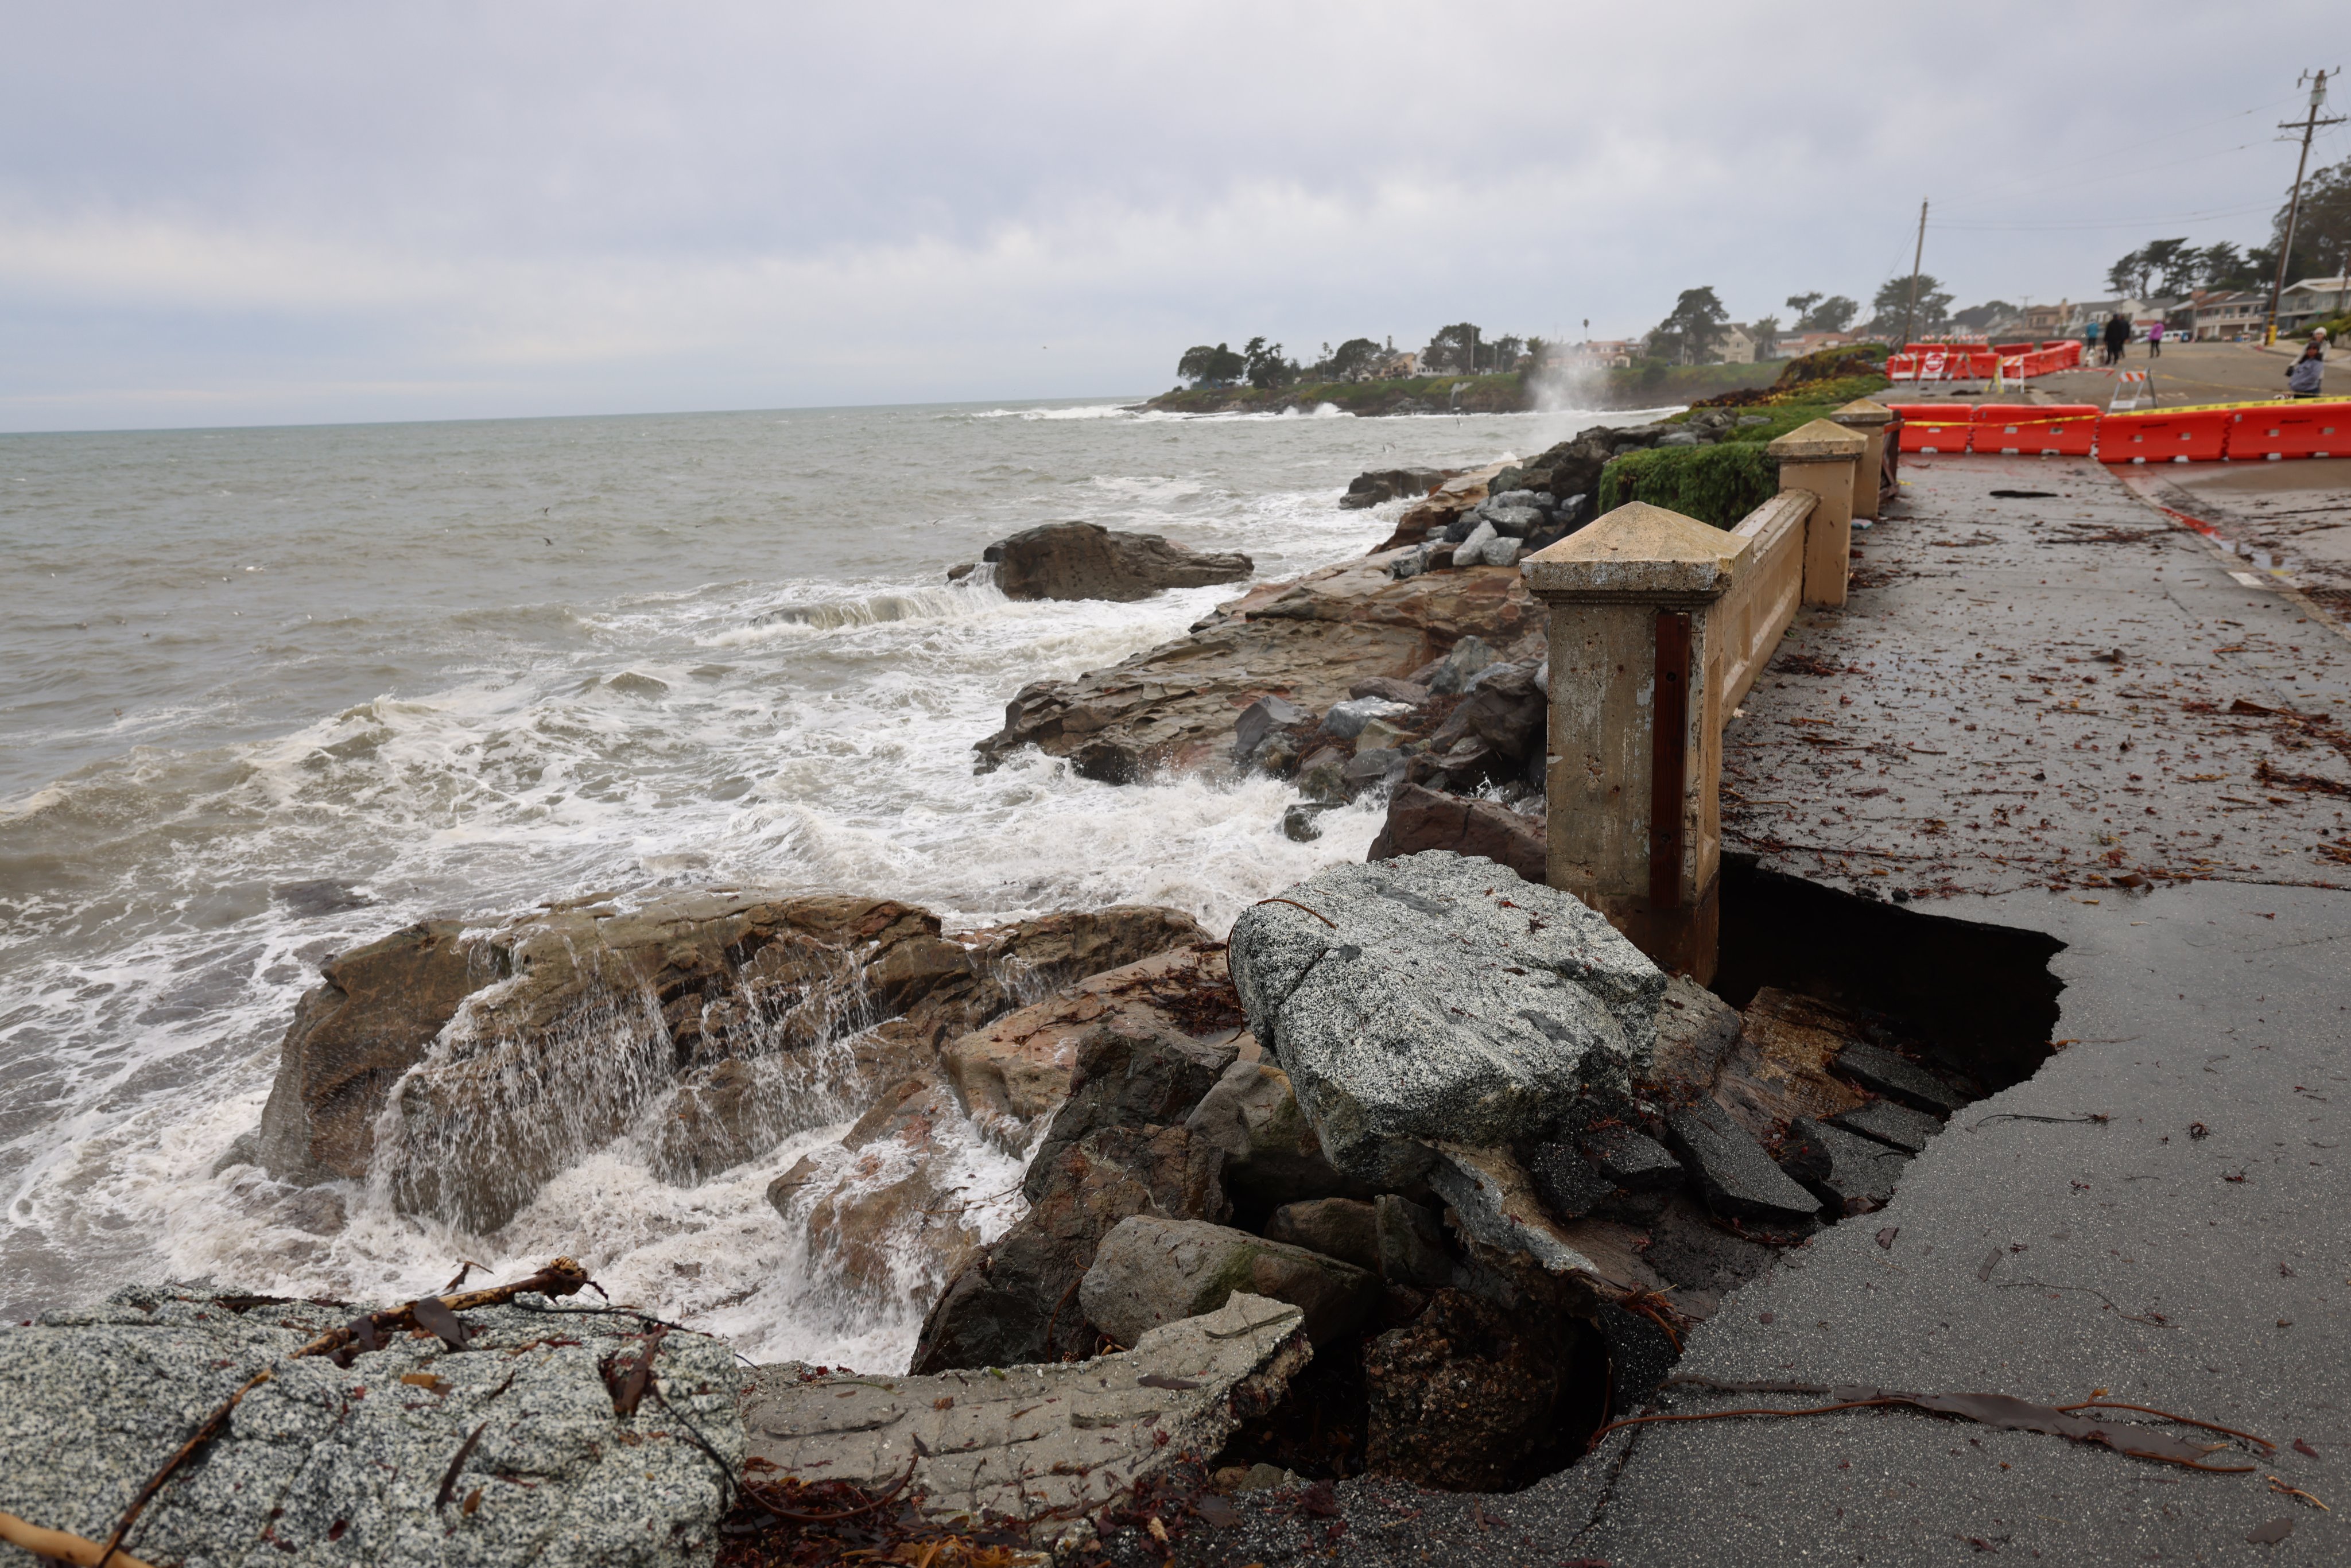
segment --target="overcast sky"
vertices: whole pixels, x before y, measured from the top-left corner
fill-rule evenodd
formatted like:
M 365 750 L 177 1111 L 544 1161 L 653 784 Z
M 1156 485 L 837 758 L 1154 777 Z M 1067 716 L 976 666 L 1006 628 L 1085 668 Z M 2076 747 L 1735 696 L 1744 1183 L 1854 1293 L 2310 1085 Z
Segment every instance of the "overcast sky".
M 0 430 L 294 423 L 1128 394 L 1165 389 L 1186 345 L 1267 334 L 1302 357 L 1355 334 L 1417 347 L 1441 324 L 1470 319 L 1492 333 L 1626 336 L 1656 323 L 1683 287 L 1713 285 L 1737 319 L 1766 314 L 1800 289 L 1868 295 L 1907 267 L 1920 197 L 1936 202 L 1924 265 L 1968 303 L 2096 295 L 2110 260 L 2152 236 L 2259 241 L 2294 168 L 2273 125 L 2302 107 L 2295 70 L 2351 62 L 2351 7 L 2332 3 L 1848 6 L 1287 4 L 630 5 L 0 4 Z M 2323 136 L 2313 166 L 2351 157 L 2349 126 Z

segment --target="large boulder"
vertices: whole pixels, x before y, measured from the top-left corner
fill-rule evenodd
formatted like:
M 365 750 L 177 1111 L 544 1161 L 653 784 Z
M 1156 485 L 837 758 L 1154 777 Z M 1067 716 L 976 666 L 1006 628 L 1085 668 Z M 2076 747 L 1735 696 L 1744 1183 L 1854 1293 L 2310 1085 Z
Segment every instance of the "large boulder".
M 218 1437 L 160 1490 L 124 1545 L 147 1563 L 415 1568 L 461 1562 L 490 1568 L 560 1561 L 634 1568 L 683 1568 L 712 1562 L 744 1443 L 733 1354 L 722 1341 L 680 1329 L 648 1338 L 653 1320 L 626 1312 L 571 1309 L 540 1297 L 465 1312 L 465 1349 L 401 1332 L 342 1366 L 328 1355 L 287 1358 L 308 1340 L 383 1306 L 215 1295 L 190 1289 L 131 1286 L 93 1306 L 0 1329 L 0 1511 L 103 1542 L 141 1486 L 222 1401 L 273 1363 L 275 1375 L 246 1393 Z M 622 1415 L 601 1368 L 648 1357 L 659 1394 Z
M 1327 1256 L 1213 1223 L 1139 1215 L 1122 1221 L 1102 1242 L 1080 1287 L 1079 1298 L 1087 1318 L 1121 1343 L 1132 1343 L 1161 1325 L 1220 1309 L 1237 1293 L 1266 1296 L 1301 1307 L 1309 1336 L 1318 1346 L 1332 1345 L 1359 1327 L 1378 1300 L 1379 1281 L 1374 1273 Z
M 1207 935 L 1177 911 L 1134 907 L 1057 916 L 950 939 L 929 912 L 885 899 L 730 892 L 664 895 L 632 908 L 611 901 L 560 904 L 459 937 L 454 927 L 418 927 L 328 964 L 328 983 L 306 998 L 288 1033 L 256 1153 L 275 1177 L 301 1184 L 381 1176 L 397 1207 L 487 1232 L 503 1225 L 559 1170 L 624 1133 L 642 1134 L 663 1176 L 692 1182 L 755 1156 L 791 1132 L 858 1113 L 882 1083 L 928 1065 L 937 1042 L 986 1023 L 1031 995 Z
M 1393 469 L 1366 471 L 1353 479 L 1339 503 L 1343 509 L 1365 509 L 1401 497 L 1425 497 L 1459 471 L 1416 466 Z
M 1268 1062 L 1237 1061 L 1194 1110 L 1186 1124 L 1195 1135 L 1221 1148 L 1226 1155 L 1225 1179 L 1230 1192 L 1260 1207 L 1297 1198 L 1338 1196 L 1357 1186 L 1335 1170 L 1322 1155 L 1320 1140 L 1300 1107 L 1289 1076 Z
M 1288 1073 L 1326 1156 L 1339 1171 L 1392 1191 L 1405 1189 L 1431 1165 L 1437 1143 L 1497 1149 L 1542 1140 L 1586 1085 L 1625 1092 L 1649 1069 L 1665 976 L 1602 917 L 1571 895 L 1528 881 L 1490 862 L 1433 850 L 1402 859 L 1334 867 L 1245 911 L 1233 927 L 1228 962 L 1255 1033 Z
M 1009 1152 L 1028 1148 L 1039 1122 L 1052 1115 L 1071 1091 L 1081 1042 L 1108 1030 L 1138 1040 L 1171 1033 L 1223 1044 L 1236 1037 L 1244 1019 L 1228 975 L 1222 944 L 1184 946 L 1094 974 L 945 1044 L 939 1051 L 941 1067 L 974 1121 L 990 1139 Z
M 1045 1186 L 1044 1171 L 1062 1152 L 1093 1133 L 1108 1129 L 1182 1124 L 1235 1060 L 1238 1049 L 1230 1042 L 1210 1045 L 1165 1029 L 1146 1034 L 1099 1025 L 1080 1041 L 1070 1092 L 1039 1144 L 1023 1188 L 1033 1202 Z
M 743 1407 L 748 1454 L 784 1473 L 848 1481 L 878 1492 L 898 1485 L 920 1512 L 934 1520 L 1039 1520 L 1033 1545 L 1080 1544 L 1091 1532 L 1084 1521 L 1177 1464 L 1209 1461 L 1239 1426 L 1274 1407 L 1312 1354 L 1295 1306 L 1248 1294 L 1235 1294 L 1212 1313 L 1152 1329 L 1129 1350 L 1070 1365 L 1017 1365 L 1008 1371 L 895 1377 L 835 1374 L 792 1364 L 759 1368 L 751 1375 Z
M 1434 849 L 1484 858 L 1503 865 L 1531 883 L 1545 880 L 1547 848 L 1544 822 L 1494 801 L 1446 793 L 1409 782 L 1400 785 L 1391 796 L 1386 820 L 1366 855 L 1371 862 L 1392 860 Z
M 996 565 L 995 585 L 1008 597 L 1018 600 L 1076 600 L 1137 601 L 1168 588 L 1205 586 L 1244 580 L 1255 570 L 1249 556 L 1237 552 L 1198 552 L 1157 535 L 1113 532 L 1095 524 L 1073 521 L 1043 525 L 1017 533 L 987 548 L 982 559 Z
M 282 1043 L 279 1066 L 250 1156 L 283 1180 L 312 1181 L 363 1178 L 372 1147 L 373 1126 L 392 1083 L 421 1059 L 467 995 L 495 977 L 495 961 L 486 944 L 465 944 L 460 921 L 419 924 L 326 960 L 320 970 L 323 983 L 303 996 Z
M 1143 1213 L 1221 1221 L 1228 1216 L 1219 1181 L 1222 1152 L 1178 1127 L 1099 1130 L 1057 1156 L 1033 1206 L 999 1239 L 984 1249 L 955 1275 L 926 1313 L 909 1367 L 923 1375 L 959 1367 L 1002 1366 L 1092 1354 L 1101 1336 L 1076 1299 L 1078 1287 L 1103 1239 L 1123 1219 Z

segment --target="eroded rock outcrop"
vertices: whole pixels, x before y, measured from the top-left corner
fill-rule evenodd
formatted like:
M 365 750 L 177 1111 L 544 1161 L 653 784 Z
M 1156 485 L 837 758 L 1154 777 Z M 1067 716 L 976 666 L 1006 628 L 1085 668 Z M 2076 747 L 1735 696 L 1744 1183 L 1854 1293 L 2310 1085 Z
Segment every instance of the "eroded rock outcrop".
M 1040 681 L 1023 689 L 1008 706 L 1004 728 L 976 745 L 982 768 L 993 768 L 1024 746 L 1070 758 L 1082 775 L 1113 782 L 1130 782 L 1155 770 L 1211 770 L 1231 766 L 1235 721 L 1257 700 L 1271 694 L 1316 716 L 1348 697 L 1354 684 L 1372 676 L 1405 677 L 1441 658 L 1463 637 L 1473 634 L 1499 647 L 1527 640 L 1541 627 L 1541 612 L 1513 569 L 1485 569 L 1396 580 L 1376 556 L 1259 588 L 1226 605 L 1186 637 L 1072 681 Z
M 715 893 L 667 895 L 632 908 L 613 901 L 559 906 L 467 933 L 450 925 L 417 927 L 329 962 L 326 984 L 306 998 L 287 1037 L 256 1152 L 275 1177 L 298 1183 L 381 1176 L 397 1207 L 489 1231 L 503 1224 L 552 1176 L 587 1150 L 634 1132 L 664 1176 L 689 1182 L 753 1156 L 792 1130 L 862 1111 L 876 1088 L 934 1065 L 936 1046 L 1081 976 L 1207 937 L 1192 920 L 1174 911 L 1133 907 L 1055 916 L 950 939 L 929 912 L 893 901 L 843 896 Z M 388 1101 L 396 1136 L 388 1149 L 374 1143 Z
M 1246 580 L 1255 570 L 1250 557 L 1238 552 L 1199 552 L 1158 535 L 1114 532 L 1094 524 L 1075 521 L 1049 524 L 1019 532 L 987 548 L 982 559 L 996 565 L 995 585 L 1009 598 L 1019 600 L 1076 600 L 1137 601 L 1169 588 L 1207 586 Z
M 1391 795 L 1387 818 L 1366 856 L 1373 862 L 1407 856 L 1429 850 L 1442 850 L 1467 856 L 1479 856 L 1505 866 L 1532 883 L 1545 879 L 1547 850 L 1544 821 L 1490 800 L 1446 793 L 1406 782 Z

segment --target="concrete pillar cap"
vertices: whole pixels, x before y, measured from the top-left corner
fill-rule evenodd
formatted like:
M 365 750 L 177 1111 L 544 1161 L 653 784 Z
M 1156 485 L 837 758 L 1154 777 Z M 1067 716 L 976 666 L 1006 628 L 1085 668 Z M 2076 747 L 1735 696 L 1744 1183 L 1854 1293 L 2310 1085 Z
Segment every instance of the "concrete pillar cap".
M 1712 598 L 1728 590 L 1750 546 L 1748 539 L 1671 510 L 1637 501 L 1618 507 L 1575 533 L 1527 558 L 1521 571 L 1535 596 L 1608 596 L 1631 600 Z
M 1871 399 L 1862 398 L 1848 403 L 1835 410 L 1827 417 L 1839 425 L 1863 427 L 1881 426 L 1891 422 L 1894 416 L 1892 409 Z
M 1848 429 L 1824 419 L 1816 419 L 1770 443 L 1766 451 L 1771 457 L 1784 462 L 1822 461 L 1859 458 L 1867 449 L 1867 438 L 1857 431 Z

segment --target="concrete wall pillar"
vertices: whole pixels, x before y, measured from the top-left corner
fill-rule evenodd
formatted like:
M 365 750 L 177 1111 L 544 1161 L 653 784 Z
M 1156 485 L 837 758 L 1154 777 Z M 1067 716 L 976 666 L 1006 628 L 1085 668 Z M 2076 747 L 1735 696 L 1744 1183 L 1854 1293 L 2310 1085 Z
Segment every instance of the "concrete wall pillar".
M 1864 434 L 1868 443 L 1855 472 L 1852 517 L 1875 520 L 1877 517 L 1887 428 L 1894 417 L 1891 408 L 1865 397 L 1838 408 L 1828 416 L 1833 423 Z
M 1547 881 L 1599 911 L 1658 965 L 1708 982 L 1716 969 L 1719 926 L 1719 800 L 1721 701 L 1710 610 L 1732 582 L 1750 548 L 1747 539 L 1663 508 L 1631 502 L 1524 561 L 1528 587 L 1549 609 L 1550 690 Z
M 1819 498 L 1807 524 L 1802 602 L 1808 606 L 1840 606 L 1846 601 L 1856 466 L 1868 447 L 1865 435 L 1823 420 L 1814 420 L 1770 444 L 1766 452 L 1780 463 L 1781 490 L 1806 490 Z

